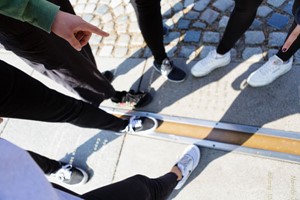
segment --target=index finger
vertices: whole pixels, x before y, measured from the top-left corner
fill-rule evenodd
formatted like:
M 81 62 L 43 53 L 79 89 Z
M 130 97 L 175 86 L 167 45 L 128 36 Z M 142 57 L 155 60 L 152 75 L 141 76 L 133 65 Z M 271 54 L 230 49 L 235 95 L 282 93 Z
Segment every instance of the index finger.
M 86 31 L 89 31 L 98 35 L 105 37 L 109 36 L 109 35 L 108 33 L 103 31 L 97 27 L 88 23 L 85 23 L 85 26 L 82 28 Z

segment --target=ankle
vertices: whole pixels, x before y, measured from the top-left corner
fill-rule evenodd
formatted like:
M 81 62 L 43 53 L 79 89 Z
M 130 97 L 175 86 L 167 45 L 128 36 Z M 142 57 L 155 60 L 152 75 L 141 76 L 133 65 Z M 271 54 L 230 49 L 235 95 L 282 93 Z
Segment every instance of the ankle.
M 177 178 L 178 176 L 177 181 L 179 181 L 183 178 L 181 170 L 176 166 L 174 166 L 173 168 L 172 166 L 171 172 L 175 174 L 176 174 Z

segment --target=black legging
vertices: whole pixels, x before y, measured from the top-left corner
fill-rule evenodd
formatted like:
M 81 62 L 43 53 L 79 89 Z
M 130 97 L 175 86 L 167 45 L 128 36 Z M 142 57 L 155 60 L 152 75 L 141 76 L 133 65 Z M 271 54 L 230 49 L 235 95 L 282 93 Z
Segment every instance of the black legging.
M 12 66 L 0 60 L 0 76 L 1 74 L 0 83 L 0 116 L 2 117 L 17 118 L 50 122 L 65 122 L 73 124 L 77 126 L 89 128 L 103 129 L 115 131 L 119 131 L 125 128 L 128 122 L 114 116 L 90 104 L 70 97 L 48 88 L 38 81 Z
M 255 18 L 257 10 L 263 0 L 235 0 L 235 7 L 232 13 L 228 22 L 226 29 L 217 49 L 217 53 L 224 54 L 228 52 L 234 46 L 237 41 L 245 32 L 251 25 Z M 299 49 L 300 45 L 300 36 L 293 44 L 287 52 L 283 53 L 280 49 L 276 55 L 284 61 L 290 60 L 288 59 Z M 293 13 L 295 13 L 296 9 L 300 7 L 300 3 L 298 0 L 294 0 Z M 288 36 L 297 24 L 294 22 L 290 30 Z
M 163 40 L 163 29 L 161 9 L 160 4 L 160 0 L 131 0 L 132 5 L 136 13 L 140 29 L 144 39 L 152 53 L 156 62 L 161 63 L 167 56 L 166 52 L 165 51 Z
M 177 180 L 178 176 L 174 173 L 170 172 L 160 177 L 155 179 L 151 179 L 145 176 L 141 175 L 136 175 L 132 177 L 126 179 L 91 191 L 82 195 L 79 195 L 63 187 L 56 184 L 51 184 L 56 188 L 80 197 L 86 200 L 144 200 L 165 200 L 171 194 L 175 187 L 178 182 Z M 27 151 L 33 159 L 42 170 L 46 174 L 50 174 L 56 172 L 61 166 L 59 162 L 48 158 L 30 151 Z

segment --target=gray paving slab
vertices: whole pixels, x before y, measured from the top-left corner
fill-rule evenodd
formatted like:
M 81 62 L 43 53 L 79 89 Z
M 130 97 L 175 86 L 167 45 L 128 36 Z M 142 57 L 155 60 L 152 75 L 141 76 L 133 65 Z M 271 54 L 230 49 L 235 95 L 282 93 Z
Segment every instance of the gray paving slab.
M 147 64 L 141 87 L 145 88 L 150 85 L 155 99 L 146 107 L 142 109 L 146 111 L 168 115 L 181 116 L 199 119 L 204 119 L 209 120 L 271 128 L 289 131 L 294 131 L 299 132 L 300 128 L 300 124 L 295 122 L 300 121 L 300 96 L 299 91 L 300 83 L 298 76 L 300 69 L 298 65 L 294 65 L 291 71 L 274 82 L 271 85 L 259 88 L 255 88 L 248 86 L 245 81 L 250 74 L 264 63 L 242 62 L 234 62 L 226 67 L 216 70 L 206 77 L 200 78 L 195 78 L 189 74 L 189 70 L 195 63 L 195 61 L 186 64 L 184 59 L 178 59 L 174 61 L 183 69 L 188 72 L 188 76 L 186 81 L 182 83 L 170 83 L 151 70 L 151 62 Z
M 102 131 L 95 129 L 86 129 L 63 123 L 51 123 L 37 122 L 26 120 L 22 120 L 10 119 L 2 133 L 1 137 L 6 139 L 16 144 L 25 149 L 33 151 L 50 158 L 73 164 L 80 167 L 88 172 L 91 177 L 90 181 L 83 186 L 77 188 L 75 187 L 68 188 L 79 193 L 83 193 L 107 184 L 111 183 L 119 157 L 124 137 L 108 131 Z M 56 182 L 52 177 L 51 181 Z
M 300 199 L 300 182 L 298 181 L 300 177 L 300 164 L 283 162 L 276 160 L 272 160 L 261 157 L 257 157 L 231 152 L 220 151 L 204 148 L 200 148 L 202 157 L 199 165 L 191 176 L 185 187 L 180 192 L 174 191 L 169 199 L 188 200 L 204 199 L 211 200 L 221 199 L 228 200 L 236 199 L 251 200 L 255 200 L 272 199 L 277 200 Z M 153 139 L 132 135 L 127 135 L 122 150 L 114 181 L 120 180 L 136 174 L 142 174 L 154 178 L 162 175 L 168 172 L 187 145 L 178 143 Z

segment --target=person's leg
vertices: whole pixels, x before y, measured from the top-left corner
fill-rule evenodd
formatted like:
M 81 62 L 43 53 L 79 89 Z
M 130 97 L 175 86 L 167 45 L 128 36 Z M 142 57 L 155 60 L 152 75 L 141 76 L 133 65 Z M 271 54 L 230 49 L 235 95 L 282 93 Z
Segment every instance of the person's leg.
M 33 159 L 38 165 L 46 175 L 49 175 L 57 171 L 61 168 L 61 164 L 60 162 L 46 157 L 38 154 L 31 151 L 28 151 L 28 152 Z
M 210 51 L 207 56 L 199 61 L 193 66 L 191 70 L 191 74 L 196 77 L 202 77 L 207 75 L 214 70 L 225 66 L 229 64 L 231 60 L 230 50 L 245 31 L 249 28 L 253 21 L 254 21 L 257 9 L 263 0 L 235 0 L 235 5 L 222 38 L 216 50 Z
M 167 79 L 173 82 L 180 82 L 184 81 L 186 76 L 185 72 L 175 66 L 169 59 L 165 51 L 163 40 L 163 27 L 161 9 L 160 4 L 160 0 L 130 0 L 136 13 L 140 29 L 142 34 L 145 41 L 152 53 L 154 57 L 154 62 L 153 67 L 159 72 Z
M 121 200 L 119 199 L 126 200 L 141 200 L 139 199 L 148 200 L 165 200 L 171 193 L 177 184 L 177 178 L 178 178 L 176 174 L 170 172 L 170 173 L 156 179 L 151 179 L 145 176 L 141 175 L 136 175 L 116 183 L 111 184 L 89 192 L 81 196 L 83 199 L 90 200 Z
M 219 44 L 217 49 L 217 53 L 222 54 L 222 55 L 228 52 L 234 45 L 237 41 L 245 32 L 250 26 L 254 20 L 256 15 L 257 10 L 259 6 L 262 2 L 264 0 L 235 0 L 235 6 L 232 12 L 226 28 L 222 38 Z
M 8 117 L 26 119 L 50 122 L 67 122 L 82 127 L 102 129 L 117 131 L 123 130 L 127 126 L 128 122 L 114 116 L 90 104 L 84 102 L 64 95 L 46 87 L 46 86 L 21 71 L 2 61 L 0 61 L 0 94 L 1 92 L 0 101 L 0 117 Z
M 282 47 L 281 47 L 276 55 L 282 60 L 285 62 L 287 61 L 299 50 L 300 46 L 300 37 L 298 37 L 293 43 L 289 49 L 285 52 L 282 51 Z M 300 8 L 300 1 L 295 0 L 293 6 L 293 14 L 295 15 L 297 9 Z M 292 25 L 286 38 L 286 40 L 297 25 L 295 21 L 294 22 Z

